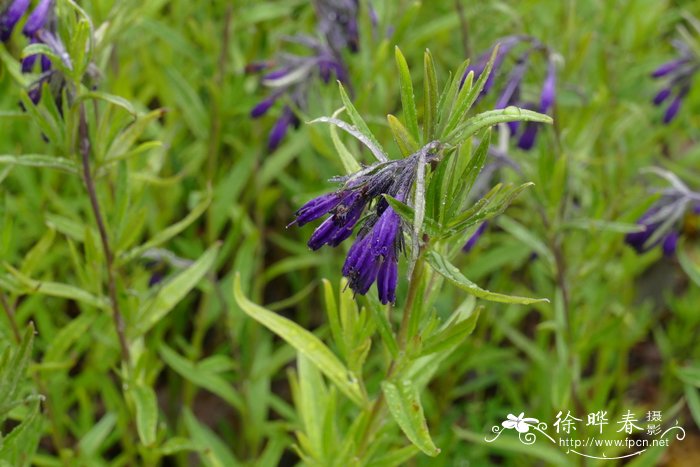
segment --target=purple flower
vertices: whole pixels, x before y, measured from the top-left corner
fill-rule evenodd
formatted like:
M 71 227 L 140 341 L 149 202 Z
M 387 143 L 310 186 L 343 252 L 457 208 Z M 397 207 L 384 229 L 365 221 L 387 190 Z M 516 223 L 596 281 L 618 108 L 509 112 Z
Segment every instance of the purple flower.
M 488 221 L 483 221 L 476 230 L 470 237 L 462 248 L 463 253 L 470 252 L 474 247 L 487 228 L 489 223 Z
M 666 256 L 672 256 L 676 250 L 677 245 L 682 229 L 682 224 L 686 215 L 696 215 L 696 207 L 700 201 L 700 193 L 693 192 L 687 187 L 672 173 L 656 169 L 656 173 L 660 174 L 672 182 L 673 186 L 663 191 L 664 196 L 653 204 L 636 222 L 643 230 L 625 235 L 625 242 L 639 253 L 644 253 L 659 245 Z
M 505 86 L 501 90 L 495 106 L 496 110 L 512 105 L 520 107 L 524 107 L 544 113 L 548 113 L 553 108 L 556 96 L 556 67 L 553 54 L 548 47 L 532 36 L 510 36 L 499 41 L 500 46 L 494 61 L 492 70 L 479 97 L 480 99 L 496 87 L 496 81 L 505 63 L 507 56 L 516 48 L 524 50 L 518 57 L 508 76 Z M 541 88 L 539 105 L 525 104 L 521 97 L 521 86 L 531 61 L 532 55 L 536 53 L 543 55 L 547 62 L 547 71 Z M 518 147 L 525 150 L 531 149 L 534 145 L 538 129 L 538 124 L 530 123 L 523 125 L 518 122 L 510 122 L 508 126 L 511 137 L 516 138 Z M 490 52 L 482 55 L 475 64 L 468 67 L 462 79 L 462 84 L 469 71 L 474 71 L 476 79 L 484 72 L 488 60 L 492 53 L 493 47 Z
M 349 176 L 334 179 L 345 183 L 338 191 L 315 198 L 303 205 L 296 213 L 296 218 L 291 224 L 303 225 L 325 215 L 329 215 L 314 231 L 308 243 L 311 249 L 316 250 L 325 245 L 335 247 L 349 237 L 357 225 L 361 224 L 357 239 L 348 252 L 342 271 L 344 276 L 348 278 L 350 288 L 356 293 L 365 294 L 376 281 L 379 299 L 384 304 L 394 302 L 398 275 L 398 258 L 403 246 L 403 221 L 385 199 L 384 194 L 405 202 L 414 182 L 416 167 L 420 160 L 419 155 L 424 154 L 426 162 L 433 162 L 440 147 L 437 143 L 429 143 L 420 151 L 406 158 L 378 163 Z
M 40 0 L 39 4 L 35 8 L 29 16 L 22 31 L 25 36 L 30 37 L 34 36 L 38 31 L 44 27 L 50 14 L 53 10 L 53 0 Z
M 353 52 L 357 51 L 359 47 L 359 35 L 358 24 L 359 4 L 359 0 L 316 0 L 314 3 L 316 8 L 317 16 L 317 28 L 322 37 L 324 37 L 331 48 L 338 52 L 347 49 Z
M 258 118 L 266 114 L 278 100 L 286 100 L 291 103 L 284 106 L 268 137 L 268 150 L 272 151 L 277 148 L 286 134 L 290 126 L 298 127 L 300 121 L 291 108 L 306 110 L 309 91 L 319 79 L 325 83 L 330 82 L 332 77 L 347 83 L 348 75 L 344 64 L 331 49 L 312 38 L 304 36 L 287 37 L 288 41 L 300 44 L 310 49 L 314 54 L 306 56 L 287 54 L 280 54 L 278 61 L 278 66 L 264 75 L 262 79 L 262 84 L 271 89 L 271 94 L 250 110 L 251 118 Z M 266 67 L 251 67 L 251 69 L 263 69 Z
M 0 41 L 5 42 L 9 39 L 15 26 L 17 23 L 25 13 L 29 6 L 31 0 L 14 0 L 0 15 Z
M 651 73 L 651 76 L 656 79 L 664 79 L 666 82 L 664 86 L 652 99 L 653 104 L 658 106 L 665 102 L 672 96 L 674 96 L 666 108 L 663 118 L 663 123 L 668 124 L 675 118 L 679 111 L 683 100 L 690 90 L 693 79 L 696 73 L 700 68 L 700 59 L 697 57 L 689 46 L 682 42 L 676 41 L 673 46 L 678 50 L 679 57 L 663 64 Z

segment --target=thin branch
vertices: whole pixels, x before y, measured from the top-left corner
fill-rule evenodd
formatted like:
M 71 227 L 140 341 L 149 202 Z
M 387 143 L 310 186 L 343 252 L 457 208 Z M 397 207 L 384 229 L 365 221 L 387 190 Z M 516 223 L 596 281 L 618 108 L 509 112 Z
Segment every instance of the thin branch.
M 78 133 L 79 131 L 79 151 L 81 155 L 84 181 L 89 196 L 94 217 L 97 224 L 106 261 L 108 284 L 108 291 L 112 309 L 112 313 L 116 330 L 119 340 L 123 362 L 130 367 L 130 355 L 125 333 L 125 325 L 123 317 L 119 307 L 117 296 L 113 262 L 113 254 L 109 243 L 109 239 L 100 208 L 90 167 L 90 158 L 91 146 L 89 138 L 86 116 L 84 106 L 81 106 Z
M 8 318 L 15 340 L 19 344 L 21 341 L 21 335 L 18 326 L 16 322 L 14 306 L 9 303 L 4 293 L 0 290 L 0 302 L 2 305 Z

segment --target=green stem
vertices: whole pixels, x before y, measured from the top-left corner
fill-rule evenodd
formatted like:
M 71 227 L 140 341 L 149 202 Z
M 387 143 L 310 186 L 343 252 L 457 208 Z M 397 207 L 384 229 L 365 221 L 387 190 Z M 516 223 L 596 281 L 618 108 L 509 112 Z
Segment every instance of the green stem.
M 420 282 L 422 279 L 425 266 L 424 254 L 428 245 L 427 239 L 419 250 L 419 255 L 409 281 L 408 293 L 398 334 L 398 342 L 399 350 L 397 358 L 392 360 L 386 374 L 385 380 L 391 379 L 396 371 L 400 367 L 405 354 L 407 344 L 410 339 L 409 330 L 412 314 L 415 304 Z M 383 421 L 383 413 L 385 406 L 385 400 L 383 392 L 380 392 L 377 398 L 372 405 L 358 449 L 360 457 L 365 454 L 370 439 L 378 422 Z
M 130 364 L 129 348 L 126 337 L 125 324 L 118 302 L 114 268 L 113 253 L 110 246 L 108 235 L 101 211 L 90 166 L 90 160 L 91 144 L 89 138 L 85 108 L 81 104 L 79 119 L 78 140 L 79 151 L 82 160 L 83 178 L 89 197 L 94 217 L 98 228 L 106 263 L 108 288 L 108 292 L 112 309 L 112 314 L 120 346 L 123 363 L 129 368 Z

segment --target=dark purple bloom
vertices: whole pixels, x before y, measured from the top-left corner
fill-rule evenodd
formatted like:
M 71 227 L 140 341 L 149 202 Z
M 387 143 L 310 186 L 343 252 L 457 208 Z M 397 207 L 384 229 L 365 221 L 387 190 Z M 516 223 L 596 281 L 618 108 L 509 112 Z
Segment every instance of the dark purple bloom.
M 668 99 L 672 92 L 671 88 L 664 88 L 656 94 L 653 100 L 654 105 L 659 105 Z
M 677 114 L 680 108 L 682 101 L 684 97 L 688 90 L 681 90 L 675 97 L 667 108 L 662 121 L 666 124 L 670 123 Z
M 651 75 L 654 78 L 658 78 L 666 76 L 679 70 L 685 64 L 689 63 L 690 59 L 686 57 L 670 61 L 662 65 L 652 72 Z
M 40 0 L 39 4 L 35 8 L 29 16 L 22 31 L 25 36 L 30 37 L 34 36 L 38 31 L 44 27 L 51 12 L 52 12 L 53 0 Z
M 304 110 L 307 106 L 307 97 L 311 88 L 319 79 L 325 83 L 330 83 L 332 76 L 347 84 L 348 76 L 345 66 L 339 56 L 326 46 L 312 38 L 304 36 L 287 37 L 288 41 L 297 43 L 310 49 L 314 54 L 306 56 L 287 54 L 280 54 L 278 61 L 278 66 L 263 76 L 262 84 L 272 89 L 271 94 L 252 109 L 250 113 L 252 118 L 257 118 L 267 113 L 272 106 L 284 96 L 291 104 L 284 107 L 280 116 L 271 131 L 268 138 L 268 149 L 271 151 L 277 148 L 291 126 L 298 126 L 299 120 L 291 108 Z
M 533 37 L 527 36 L 510 36 L 499 41 L 500 46 L 494 60 L 492 70 L 479 97 L 480 99 L 496 87 L 496 81 L 505 63 L 507 56 L 516 48 L 524 50 L 518 57 L 508 76 L 505 86 L 501 88 L 495 107 L 499 109 L 512 105 L 535 110 L 541 113 L 549 113 L 554 104 L 556 95 L 556 66 L 554 60 L 554 55 L 548 47 Z M 539 105 L 525 104 L 521 98 L 521 86 L 531 61 L 531 56 L 536 53 L 543 55 L 547 62 L 547 71 L 541 88 Z M 511 137 L 517 138 L 519 148 L 527 150 L 531 149 L 534 145 L 538 130 L 537 124 L 533 123 L 523 125 L 518 122 L 510 122 L 508 125 Z M 463 84 L 469 71 L 474 71 L 476 79 L 484 72 L 488 60 L 492 53 L 493 47 L 490 52 L 482 55 L 475 64 L 468 67 L 462 79 Z
M 316 250 L 327 244 L 333 248 L 349 237 L 357 224 L 361 224 L 357 238 L 348 253 L 342 271 L 344 276 L 348 278 L 350 288 L 356 293 L 365 294 L 376 280 L 379 299 L 384 304 L 394 302 L 398 275 L 398 258 L 403 246 L 403 225 L 401 219 L 382 195 L 387 195 L 404 202 L 411 190 L 415 178 L 416 166 L 424 155 L 427 163 L 434 161 L 440 145 L 433 141 L 416 153 L 403 159 L 377 163 L 349 176 L 335 179 L 344 182 L 344 186 L 336 192 L 320 196 L 306 203 L 297 211 L 294 223 L 301 225 L 330 214 L 314 231 L 308 243 L 309 248 Z
M 287 132 L 290 126 L 296 127 L 300 121 L 289 107 L 284 107 L 282 114 L 275 123 L 269 135 L 267 147 L 269 151 L 273 151 L 277 148 Z
M 29 6 L 31 0 L 14 0 L 0 15 L 0 40 L 5 43 L 10 37 L 14 28 L 17 23 L 25 13 Z
M 681 231 L 683 220 L 687 213 L 692 213 L 700 198 L 700 193 L 691 192 L 675 175 L 668 172 L 657 170 L 658 173 L 672 181 L 674 187 L 664 190 L 664 196 L 653 204 L 637 221 L 638 225 L 642 226 L 644 230 L 630 233 L 625 236 L 625 242 L 639 253 L 645 252 L 659 245 L 666 256 L 670 256 L 675 252 Z
M 489 223 L 488 221 L 483 221 L 476 230 L 470 237 L 462 248 L 465 253 L 471 251 L 474 247 L 487 228 Z
M 663 120 L 664 124 L 668 124 L 675 118 L 679 111 L 683 100 L 690 90 L 693 79 L 696 73 L 700 68 L 700 59 L 696 56 L 691 47 L 680 41 L 676 41 L 674 45 L 678 52 L 679 57 L 663 64 L 651 73 L 652 78 L 665 80 L 664 86 L 654 97 L 652 101 L 657 106 L 665 102 L 672 96 L 674 96 L 664 113 Z
M 279 96 L 274 94 L 269 97 L 265 99 L 258 104 L 251 110 L 250 115 L 253 118 L 258 118 L 262 116 L 273 106 Z
M 358 26 L 359 4 L 359 0 L 316 0 L 314 3 L 316 8 L 317 16 L 317 28 L 321 36 L 325 38 L 327 42 L 333 50 L 339 52 L 347 48 L 352 52 L 356 52 L 359 47 L 359 31 Z
M 677 245 L 679 237 L 678 232 L 674 231 L 670 231 L 666 236 L 663 241 L 662 245 L 662 249 L 665 256 L 669 257 L 673 256 L 676 250 Z

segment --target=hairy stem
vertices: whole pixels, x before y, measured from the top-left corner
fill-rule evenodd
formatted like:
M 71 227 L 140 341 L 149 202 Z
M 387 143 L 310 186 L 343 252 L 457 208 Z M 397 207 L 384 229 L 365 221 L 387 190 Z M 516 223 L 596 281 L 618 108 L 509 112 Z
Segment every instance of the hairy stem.
M 83 177 L 99 233 L 106 262 L 108 285 L 108 290 L 114 323 L 118 337 L 123 362 L 130 367 L 130 356 L 125 331 L 125 323 L 119 305 L 117 297 L 113 255 L 110 245 L 108 235 L 100 208 L 90 167 L 90 158 L 91 146 L 88 131 L 85 107 L 81 105 L 78 132 L 79 140 L 78 144 L 82 161 Z

